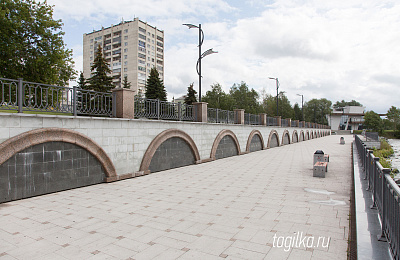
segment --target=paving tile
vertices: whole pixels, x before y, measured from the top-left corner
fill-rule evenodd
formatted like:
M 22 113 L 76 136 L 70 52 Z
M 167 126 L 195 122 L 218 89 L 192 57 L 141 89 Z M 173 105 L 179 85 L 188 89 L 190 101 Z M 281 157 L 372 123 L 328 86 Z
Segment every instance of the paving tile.
M 2 258 L 57 259 L 69 258 L 80 259 L 251 259 L 337 259 L 346 257 L 350 187 L 350 149 L 351 137 L 346 137 L 346 145 L 338 145 L 338 136 L 332 136 L 228 158 L 202 164 L 178 168 L 117 182 L 90 186 L 2 204 L 0 214 L 0 242 L 2 246 Z M 274 246 L 274 236 L 293 236 L 294 232 L 302 232 L 317 239 L 322 236 L 331 238 L 328 248 L 290 248 L 286 253 L 283 247 Z M 326 179 L 312 178 L 312 158 L 314 151 L 320 149 L 330 154 L 331 160 Z M 331 199 L 346 201 L 346 205 L 334 207 L 311 202 Z M 304 188 L 329 190 L 336 193 L 331 195 L 310 193 Z

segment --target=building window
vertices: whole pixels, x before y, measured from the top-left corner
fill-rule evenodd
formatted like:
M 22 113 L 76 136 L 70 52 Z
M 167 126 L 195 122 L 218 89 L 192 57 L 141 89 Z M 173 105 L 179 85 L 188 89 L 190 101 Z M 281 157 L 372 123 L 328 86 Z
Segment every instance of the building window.
M 150 57 L 148 57 L 148 61 L 150 61 Z
M 146 71 L 146 68 L 141 66 L 138 66 L 138 70 L 141 71 Z
M 163 49 L 159 48 L 157 48 L 157 51 L 163 53 Z
M 152 60 L 153 63 L 155 61 L 153 57 Z
M 163 47 L 163 44 L 161 42 L 157 42 L 157 46 Z
M 146 43 L 140 40 L 139 39 L 138 45 L 141 47 L 145 48 L 146 47 Z
M 149 37 L 151 35 L 149 31 L 148 34 Z
M 124 59 L 127 59 L 127 55 L 124 55 Z
M 154 40 L 152 40 L 152 44 L 154 44 Z
M 90 58 L 91 62 L 93 59 L 92 55 Z
M 128 33 L 128 29 L 126 29 L 125 28 L 124 33 Z
M 138 62 L 140 64 L 145 64 L 146 62 L 142 60 L 139 59 Z
M 142 52 L 146 52 L 146 49 L 141 47 L 138 47 L 138 50 Z
M 124 53 L 128 52 L 128 49 L 126 47 L 124 50 Z
M 127 40 L 128 38 L 128 36 L 124 36 L 124 40 Z
M 124 63 L 124 65 L 125 67 L 128 63 L 126 60 Z
M 103 39 L 102 38 L 102 36 L 99 36 L 94 39 L 96 41 Z
M 124 46 L 128 46 L 128 42 L 126 42 L 125 41 Z
M 154 34 L 152 34 L 152 38 L 154 38 Z
M 139 33 L 139 38 L 142 39 L 146 40 L 146 36 Z
M 163 41 L 163 38 L 159 36 L 157 36 L 157 40 L 162 41 Z
M 147 63 L 147 67 L 150 67 L 150 63 Z
M 146 59 L 146 55 L 141 53 L 138 53 L 138 57 L 144 59 Z
M 93 45 L 90 45 L 90 48 L 93 49 Z
M 139 31 L 142 32 L 146 33 L 146 30 L 143 28 L 139 27 Z
M 127 68 L 124 68 L 124 72 L 127 72 Z
M 93 53 L 93 51 L 90 51 L 90 55 L 94 54 Z

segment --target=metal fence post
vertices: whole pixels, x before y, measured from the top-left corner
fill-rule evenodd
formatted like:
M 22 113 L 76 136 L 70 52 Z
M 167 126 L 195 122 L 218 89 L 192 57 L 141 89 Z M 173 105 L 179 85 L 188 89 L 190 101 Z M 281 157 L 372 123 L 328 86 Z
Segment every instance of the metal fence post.
M 76 90 L 77 92 L 77 87 L 75 86 L 73 86 L 73 98 L 72 96 L 73 100 L 72 102 L 73 108 L 73 116 L 77 116 L 77 95 Z
M 371 150 L 367 150 L 366 159 L 366 168 L 365 166 L 366 177 L 368 181 L 368 186 L 366 190 L 367 190 L 367 191 L 371 189 L 370 174 L 371 176 L 371 154 L 374 152 Z
M 157 111 L 157 118 L 159 121 L 160 117 L 160 101 L 161 100 L 157 99 L 157 109 L 156 107 Z
M 379 161 L 379 157 L 375 157 L 372 163 L 373 167 L 373 172 L 372 170 L 373 178 L 373 203 L 370 208 L 373 209 L 377 209 L 376 199 L 377 197 L 376 191 L 377 179 L 377 173 L 378 175 L 377 168 L 377 164 Z
M 23 80 L 24 79 L 20 78 L 18 80 L 18 88 L 17 92 L 18 104 L 18 113 L 22 113 L 23 111 Z
M 182 113 L 181 104 L 182 103 L 178 102 L 178 120 L 181 121 L 182 121 Z
M 381 196 L 382 202 L 382 220 L 381 218 L 382 224 L 382 229 L 380 237 L 378 234 L 378 241 L 387 242 L 386 234 L 385 229 L 386 231 L 386 224 L 388 201 L 386 201 L 387 198 L 386 193 L 388 192 L 387 190 L 388 188 L 386 184 L 386 175 L 390 174 L 390 169 L 386 168 L 383 168 L 382 171 L 382 198 Z

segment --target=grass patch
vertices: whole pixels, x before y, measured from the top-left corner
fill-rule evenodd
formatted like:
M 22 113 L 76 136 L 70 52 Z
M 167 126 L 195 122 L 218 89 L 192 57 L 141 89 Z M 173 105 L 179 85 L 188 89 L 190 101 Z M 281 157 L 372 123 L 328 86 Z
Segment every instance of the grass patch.
M 374 148 L 373 151 L 374 156 L 378 157 L 381 159 L 379 161 L 382 166 L 383 167 L 392 169 L 392 174 L 394 172 L 398 172 L 398 170 L 397 169 L 393 169 L 392 168 L 391 162 L 389 157 L 393 155 L 394 153 L 393 149 L 387 141 L 383 139 L 381 139 L 381 149 L 378 149 Z

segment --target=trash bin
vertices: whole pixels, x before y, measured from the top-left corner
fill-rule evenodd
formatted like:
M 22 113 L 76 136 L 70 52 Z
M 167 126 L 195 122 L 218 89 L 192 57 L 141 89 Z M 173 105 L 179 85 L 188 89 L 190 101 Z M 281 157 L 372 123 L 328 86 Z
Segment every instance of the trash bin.
M 316 162 L 324 162 L 324 152 L 321 150 L 317 150 L 314 154 L 314 155 L 313 165 L 315 165 Z
M 341 137 L 340 140 L 340 144 L 344 145 L 345 143 L 344 137 Z

